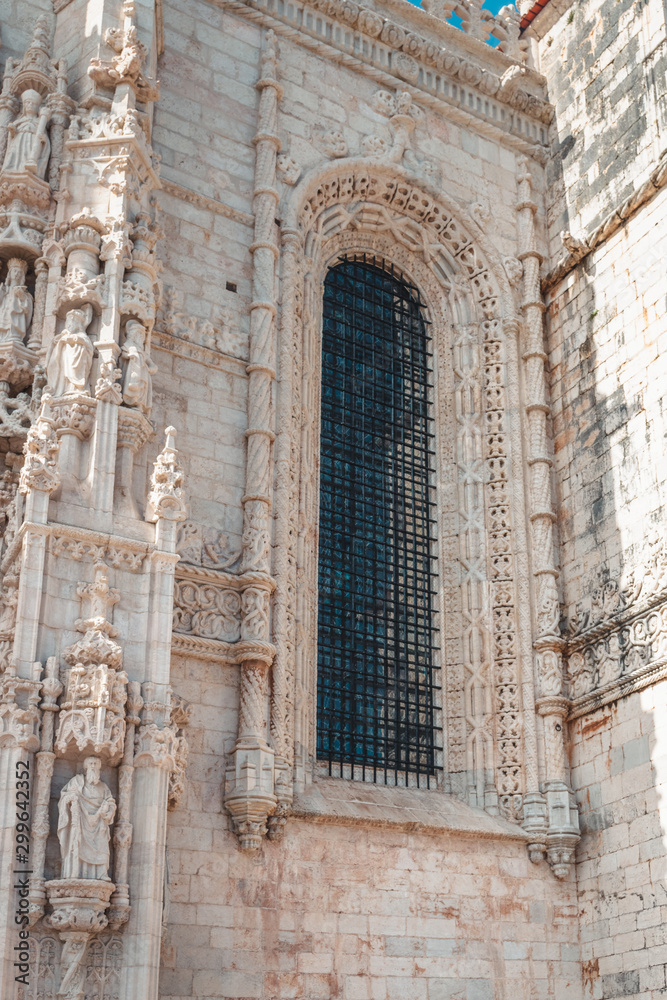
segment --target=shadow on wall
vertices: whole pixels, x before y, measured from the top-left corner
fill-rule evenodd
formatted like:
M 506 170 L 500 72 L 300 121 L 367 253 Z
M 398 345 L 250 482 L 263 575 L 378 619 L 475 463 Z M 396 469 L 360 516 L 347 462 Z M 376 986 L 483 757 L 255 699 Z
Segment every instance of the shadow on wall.
M 645 573 L 664 574 L 667 562 L 663 547 L 665 513 L 661 505 L 667 389 L 659 347 L 666 309 L 663 281 L 667 240 L 655 239 L 649 213 L 660 213 L 661 194 L 595 253 L 588 256 L 551 296 L 548 324 L 563 595 L 566 616 L 564 624 L 570 650 L 581 649 L 592 688 L 600 688 L 666 658 L 667 617 L 659 605 L 665 582 L 646 603 Z M 665 884 L 667 844 L 661 789 L 667 778 L 667 682 L 663 681 L 582 714 L 569 725 L 572 780 L 580 807 L 582 836 L 577 855 L 581 950 L 586 997 L 602 1000 L 639 995 L 653 998 L 665 992 L 665 949 L 667 934 L 661 908 L 667 905 Z M 633 604 L 650 611 L 633 618 Z

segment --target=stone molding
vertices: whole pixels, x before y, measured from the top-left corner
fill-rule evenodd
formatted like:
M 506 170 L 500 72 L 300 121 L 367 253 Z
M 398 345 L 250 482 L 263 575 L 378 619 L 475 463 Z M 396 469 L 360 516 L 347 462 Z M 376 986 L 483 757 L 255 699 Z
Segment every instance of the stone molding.
M 168 179 L 161 177 L 161 189 L 167 194 L 180 200 L 185 201 L 198 207 L 229 218 L 243 225 L 251 227 L 254 225 L 254 216 L 234 208 L 218 200 L 211 198 Z
M 532 641 L 530 621 L 517 616 L 515 594 L 517 576 L 529 580 L 528 562 L 507 556 L 512 511 L 521 522 L 520 484 L 508 483 L 506 471 L 513 453 L 522 454 L 520 425 L 514 417 L 504 424 L 505 393 L 516 413 L 518 388 L 516 343 L 502 331 L 500 317 L 510 317 L 516 332 L 516 301 L 501 260 L 474 220 L 458 205 L 427 193 L 401 165 L 360 158 L 340 160 L 307 174 L 287 204 L 283 227 L 284 253 L 282 330 L 279 360 L 280 379 L 275 500 L 276 515 L 274 637 L 277 651 L 272 676 L 285 675 L 273 692 L 272 713 L 283 717 L 288 744 L 307 748 L 307 756 L 296 759 L 297 789 L 306 779 L 315 754 L 313 710 L 316 585 L 313 579 L 317 514 L 313 503 L 317 491 L 308 471 L 316 468 L 318 392 L 319 290 L 327 268 L 343 250 L 375 253 L 390 260 L 420 287 L 427 303 L 441 369 L 437 384 L 445 450 L 471 421 L 463 419 L 456 428 L 448 399 L 457 398 L 454 373 L 448 374 L 449 338 L 460 340 L 462 387 L 476 383 L 477 402 L 469 419 L 480 421 L 479 456 L 458 443 L 456 455 L 446 455 L 445 467 L 453 463 L 452 482 L 457 484 L 440 513 L 441 564 L 449 595 L 442 633 L 445 638 L 462 634 L 465 621 L 486 631 L 479 648 L 497 647 L 494 662 L 464 663 L 454 649 L 447 654 L 448 682 L 445 710 L 461 703 L 472 681 L 481 686 L 503 720 L 496 741 L 488 736 L 497 725 L 484 707 L 471 728 L 469 711 L 447 719 L 444 770 L 457 795 L 490 809 L 499 809 L 515 819 L 521 812 L 521 797 L 527 790 L 525 773 L 537 775 L 535 727 L 523 718 L 520 689 L 526 682 L 518 664 Z M 485 535 L 486 504 L 494 527 L 488 537 L 472 541 L 493 584 L 493 611 L 482 587 L 479 607 L 460 608 L 458 594 L 468 573 L 474 590 L 475 567 L 460 561 L 459 504 L 462 518 L 477 534 Z M 464 484 L 477 465 L 488 466 L 488 485 L 478 513 L 466 509 L 472 492 Z M 497 785 L 488 788 L 483 773 L 495 773 Z M 285 704 L 277 704 L 276 690 L 285 690 Z M 481 421 L 488 422 L 491 438 L 487 439 Z M 478 358 L 468 372 L 470 352 Z M 289 594 L 297 593 L 296 609 L 291 604 Z M 302 440 L 311 443 L 300 455 Z M 288 372 L 294 380 L 284 388 Z
M 135 541 L 119 536 L 51 522 L 46 533 L 50 536 L 50 552 L 56 556 L 65 555 L 77 562 L 84 560 L 93 562 L 104 561 L 115 569 L 120 569 L 130 572 L 144 572 L 146 557 L 157 550 L 153 543 Z
M 602 245 L 622 227 L 641 208 L 655 197 L 667 184 L 667 149 L 661 153 L 659 164 L 650 172 L 647 179 L 636 188 L 634 192 L 606 217 L 602 223 L 589 235 L 581 234 L 573 239 L 568 232 L 562 234 L 563 243 L 570 252 L 555 265 L 544 277 L 541 284 L 543 294 L 549 292 L 587 256 Z
M 455 84 L 443 80 L 444 70 L 437 72 L 422 66 L 419 84 L 420 66 L 413 57 L 404 53 L 399 54 L 416 72 L 400 73 L 391 69 L 388 59 L 392 49 L 365 35 L 343 30 L 342 37 L 350 36 L 350 44 L 339 49 L 334 42 L 333 22 L 318 13 L 314 21 L 323 24 L 323 41 L 309 34 L 302 21 L 303 9 L 297 2 L 288 6 L 295 13 L 291 21 L 279 20 L 275 12 L 269 13 L 241 0 L 224 0 L 224 6 L 241 16 L 274 30 L 276 34 L 319 54 L 328 61 L 337 62 L 369 77 L 385 88 L 394 89 L 399 85 L 413 96 L 417 102 L 442 114 L 464 127 L 531 157 L 543 164 L 548 160 L 546 122 L 537 122 L 523 111 L 506 112 L 497 92 L 492 97 L 476 88 L 482 71 L 473 63 L 466 64 L 463 82 L 458 77 Z M 517 90 L 516 74 L 521 72 L 518 67 L 510 65 L 511 72 L 505 81 L 506 93 Z M 385 61 L 372 55 L 381 49 Z M 472 84 L 465 79 L 468 65 Z M 429 84 L 430 79 L 438 82 Z M 544 104 L 545 109 L 552 107 Z
M 153 347 L 179 357 L 189 358 L 208 367 L 223 371 L 235 376 L 247 377 L 247 363 L 233 356 L 219 352 L 214 350 L 169 334 L 158 328 L 153 331 L 152 338 Z
M 667 587 L 663 587 L 647 600 L 629 605 L 568 640 L 565 653 L 568 661 L 568 679 L 571 702 L 569 718 L 577 718 L 620 698 L 651 685 L 667 674 Z
M 296 794 L 287 815 L 314 823 L 362 827 L 392 827 L 410 833 L 428 834 L 436 836 L 454 836 L 525 842 L 530 838 L 521 827 L 467 805 L 441 791 L 379 785 L 338 779 L 324 779 L 311 782 L 305 790 Z
M 419 75 L 419 61 L 454 79 L 470 84 L 474 78 L 481 83 L 482 92 L 548 125 L 553 118 L 553 106 L 518 87 L 518 80 L 508 87 L 508 71 L 522 69 L 523 53 L 514 57 L 497 48 L 474 45 L 473 62 L 452 53 L 454 47 L 461 49 L 461 40 L 472 40 L 461 28 L 457 28 L 440 18 L 434 18 L 440 33 L 446 36 L 446 44 L 425 37 L 352 0 L 303 0 L 303 10 L 295 3 L 293 23 L 298 23 L 300 31 L 331 40 L 348 52 L 359 52 L 372 63 L 392 70 L 401 79 L 414 83 Z M 287 22 L 289 16 L 272 0 L 250 0 L 253 6 Z M 546 81 L 537 71 L 524 69 L 523 74 L 535 85 L 543 87 Z M 479 66 L 484 55 L 488 66 L 491 52 L 493 61 L 503 67 L 499 74 Z M 311 7 L 322 24 L 320 31 L 305 11 Z M 337 39 L 336 32 L 327 29 L 333 22 L 343 26 L 343 33 Z M 346 38 L 351 31 L 355 37 L 353 41 Z M 382 57 L 385 46 L 390 58 Z
M 174 594 L 174 614 L 173 629 L 175 633 L 233 644 L 242 639 L 243 625 L 248 616 L 248 595 L 260 592 L 270 595 L 275 588 L 275 581 L 265 573 L 246 573 L 237 575 L 218 570 L 184 564 L 180 564 L 176 572 Z

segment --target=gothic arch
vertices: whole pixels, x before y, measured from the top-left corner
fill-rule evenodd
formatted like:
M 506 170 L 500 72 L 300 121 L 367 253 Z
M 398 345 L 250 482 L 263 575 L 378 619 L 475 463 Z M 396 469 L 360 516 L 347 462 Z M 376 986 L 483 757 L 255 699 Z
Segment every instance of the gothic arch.
M 440 604 L 443 681 L 444 789 L 516 820 L 536 766 L 529 618 L 518 622 L 519 594 L 526 600 L 527 559 L 513 559 L 512 552 L 526 553 L 526 529 L 522 495 L 522 456 L 516 338 L 517 322 L 512 290 L 497 252 L 468 215 L 444 197 L 437 198 L 417 185 L 404 169 L 367 160 L 342 160 L 308 173 L 293 192 L 285 210 L 279 366 L 278 427 L 275 494 L 277 581 L 274 627 L 276 649 L 272 713 L 284 724 L 286 759 L 295 759 L 297 787 L 309 780 L 314 761 L 319 401 L 322 286 L 327 269 L 344 252 L 370 252 L 390 261 L 420 289 L 428 311 L 434 341 L 438 452 Z

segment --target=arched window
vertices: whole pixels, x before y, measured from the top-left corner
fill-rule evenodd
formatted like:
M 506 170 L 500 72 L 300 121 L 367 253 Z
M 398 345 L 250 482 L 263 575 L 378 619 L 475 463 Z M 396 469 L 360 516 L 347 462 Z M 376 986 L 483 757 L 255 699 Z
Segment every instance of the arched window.
M 330 775 L 378 779 L 387 783 L 428 785 L 437 768 L 435 717 L 436 653 L 433 473 L 435 453 L 431 400 L 431 358 L 428 332 L 418 291 L 377 259 L 356 255 L 331 267 L 324 285 L 322 377 L 319 561 L 317 759 L 328 762 Z

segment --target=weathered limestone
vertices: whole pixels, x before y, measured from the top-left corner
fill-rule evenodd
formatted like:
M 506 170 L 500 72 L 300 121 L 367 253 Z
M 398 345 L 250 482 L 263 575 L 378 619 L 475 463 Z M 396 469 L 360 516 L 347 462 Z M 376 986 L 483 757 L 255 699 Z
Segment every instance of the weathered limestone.
M 664 182 L 662 146 L 665 17 L 652 0 L 639 12 L 608 0 L 551 0 L 522 35 L 513 6 L 494 16 L 479 2 L 268 0 L 30 0 L 1 10 L 4 71 L 0 114 L 0 655 L 0 994 L 14 1000 L 159 1000 L 318 997 L 346 1000 L 572 1000 L 637 995 L 654 1000 L 665 987 L 661 806 L 667 556 L 664 545 Z M 439 657 L 435 713 L 439 764 L 428 789 L 370 782 L 350 764 L 344 779 L 331 779 L 316 753 L 317 568 L 322 285 L 334 261 L 359 252 L 387 262 L 419 288 L 432 342 Z M 29 821 L 17 796 L 17 779 L 29 783 Z M 644 103 L 638 100 L 643 66 L 652 72 Z M 16 982 L 16 945 L 29 971 Z M 24 894 L 14 867 L 31 869 Z M 13 919 L 25 911 L 25 938 Z

